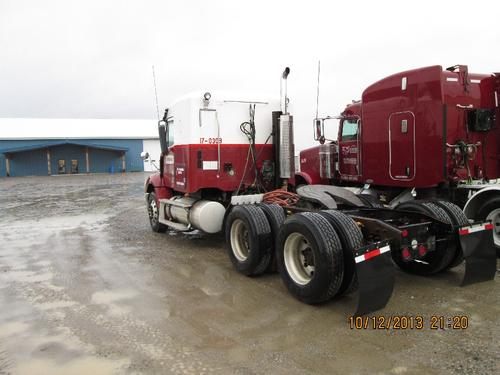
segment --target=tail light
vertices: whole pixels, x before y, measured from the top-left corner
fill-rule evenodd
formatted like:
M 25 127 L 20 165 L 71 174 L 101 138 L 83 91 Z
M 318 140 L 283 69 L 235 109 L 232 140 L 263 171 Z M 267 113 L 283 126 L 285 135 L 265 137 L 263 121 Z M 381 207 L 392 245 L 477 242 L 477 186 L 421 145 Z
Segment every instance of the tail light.
M 418 253 L 420 257 L 423 257 L 427 252 L 427 248 L 423 245 L 419 245 L 418 249 Z
M 402 256 L 404 260 L 409 260 L 411 256 L 410 250 L 406 247 L 405 246 L 402 250 Z

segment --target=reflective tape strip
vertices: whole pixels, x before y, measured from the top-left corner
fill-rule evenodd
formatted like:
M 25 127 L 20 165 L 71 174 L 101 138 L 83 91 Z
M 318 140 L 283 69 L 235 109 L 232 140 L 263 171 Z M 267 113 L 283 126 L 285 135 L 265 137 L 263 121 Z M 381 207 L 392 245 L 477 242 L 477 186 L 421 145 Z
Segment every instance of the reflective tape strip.
M 390 251 L 390 246 L 388 245 L 379 249 L 375 249 L 368 252 L 362 255 L 355 257 L 355 262 L 358 263 L 368 260 L 381 254 Z
M 465 235 L 476 232 L 486 230 L 492 230 L 493 228 L 493 224 L 489 223 L 487 224 L 474 226 L 472 227 L 468 227 L 459 229 L 459 235 Z

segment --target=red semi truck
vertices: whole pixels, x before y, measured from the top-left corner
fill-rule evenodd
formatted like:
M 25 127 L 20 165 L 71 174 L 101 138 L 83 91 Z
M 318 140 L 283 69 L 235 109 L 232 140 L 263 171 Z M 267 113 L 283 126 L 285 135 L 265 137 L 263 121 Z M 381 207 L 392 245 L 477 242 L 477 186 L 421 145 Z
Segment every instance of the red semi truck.
M 500 112 L 499 108 L 500 74 L 469 74 L 467 66 L 459 65 L 444 70 L 438 65 L 407 71 L 392 75 L 377 82 L 365 89 L 360 100 L 346 106 L 340 116 L 314 119 L 315 137 L 321 144 L 300 152 L 300 171 L 296 176 L 297 184 L 329 184 L 359 188 L 358 192 L 371 202 L 394 207 L 418 199 L 440 199 L 452 202 L 461 207 L 469 219 L 491 221 L 494 227 L 493 233 L 496 249 L 500 251 L 500 185 L 496 184 L 500 174 Z M 338 138 L 333 141 L 325 139 L 324 126 L 334 125 L 330 121 L 339 121 Z
M 161 232 L 167 230 L 185 231 L 198 230 L 208 233 L 224 232 L 229 258 L 238 272 L 250 276 L 277 269 L 291 294 L 305 303 L 320 303 L 350 292 L 359 290 L 358 314 L 364 314 L 384 307 L 392 294 L 394 279 L 394 262 L 405 271 L 427 275 L 448 269 L 466 261 L 464 284 L 494 279 L 496 264 L 490 221 L 469 222 L 461 210 L 453 204 L 439 200 L 423 201 L 395 208 L 378 205 L 362 195 L 356 195 L 350 188 L 333 186 L 334 179 L 321 179 L 329 184 L 303 186 L 295 189 L 297 179 L 306 179 L 305 174 L 295 176 L 293 132 L 293 118 L 288 111 L 287 85 L 279 100 L 257 95 L 240 95 L 224 93 L 195 93 L 181 98 L 168 107 L 163 118 L 158 124 L 161 149 L 159 172 L 148 177 L 145 183 L 145 194 L 152 231 Z M 359 139 L 353 138 L 348 148 L 354 159 L 353 145 L 359 145 Z M 288 68 L 282 73 L 282 84 L 287 82 Z M 414 132 L 414 123 L 407 122 L 407 132 Z M 403 112 L 397 120 L 409 119 Z M 319 149 L 313 159 L 319 163 Z M 392 175 L 404 173 L 395 168 Z M 406 90 L 414 90 L 413 86 L 407 85 Z M 363 166 L 367 171 L 373 164 Z M 410 169 L 409 177 L 416 172 Z

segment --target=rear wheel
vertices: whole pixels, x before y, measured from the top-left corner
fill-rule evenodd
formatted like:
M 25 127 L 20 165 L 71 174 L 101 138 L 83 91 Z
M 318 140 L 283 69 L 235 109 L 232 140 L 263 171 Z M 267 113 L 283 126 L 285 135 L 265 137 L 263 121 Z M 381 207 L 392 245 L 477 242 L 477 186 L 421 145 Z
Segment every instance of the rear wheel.
M 450 202 L 444 201 L 436 201 L 432 203 L 434 203 L 444 210 L 450 219 L 452 224 L 459 226 L 464 226 L 469 224 L 468 219 L 463 211 L 456 205 Z M 463 262 L 464 258 L 460 247 L 456 245 L 455 253 L 454 257 L 451 263 L 446 269 L 450 269 L 459 265 Z
M 341 242 L 334 229 L 327 219 L 316 213 L 306 212 L 305 213 L 295 214 L 287 218 L 281 228 L 278 236 L 276 253 L 279 272 L 286 286 L 292 295 L 304 303 L 314 304 L 329 300 L 337 293 L 342 283 L 344 266 Z
M 169 228 L 165 225 L 159 222 L 159 209 L 157 200 L 155 192 L 151 192 L 148 196 L 148 214 L 151 227 L 153 231 L 158 232 L 164 232 Z
M 258 275 L 264 272 L 268 266 L 271 256 L 272 239 L 271 234 L 271 229 L 265 215 L 261 209 L 254 205 L 242 205 L 233 207 L 226 220 L 226 242 L 228 246 L 228 255 L 237 271 L 248 276 Z
M 261 208 L 269 222 L 271 230 L 272 241 L 271 254 L 271 258 L 268 266 L 266 270 L 268 272 L 277 272 L 277 264 L 275 252 L 276 244 L 276 239 L 281 226 L 285 220 L 286 216 L 283 208 L 277 204 L 262 204 L 258 206 Z
M 497 253 L 497 257 L 500 257 L 500 197 L 492 197 L 486 200 L 479 208 L 478 212 L 475 219 L 486 220 L 491 220 L 493 227 L 494 244 Z
M 436 249 L 427 253 L 422 259 L 418 260 L 404 261 L 400 251 L 395 251 L 391 252 L 394 261 L 403 271 L 419 275 L 429 275 L 437 273 L 447 268 L 451 263 L 455 256 L 455 248 L 450 246 L 447 241 L 443 241 L 436 244 Z M 435 217 L 443 222 L 451 224 L 451 220 L 443 209 L 431 202 L 426 202 L 412 201 L 400 204 L 397 209 L 412 211 L 421 213 Z
M 344 264 L 344 275 L 342 283 L 337 294 L 338 295 L 355 291 L 358 287 L 358 282 L 356 274 L 354 258 L 355 257 L 354 252 L 358 249 L 363 246 L 364 242 L 363 235 L 360 229 L 353 219 L 340 211 L 332 210 L 320 211 L 319 214 L 325 217 L 336 231 L 341 242 L 343 252 Z

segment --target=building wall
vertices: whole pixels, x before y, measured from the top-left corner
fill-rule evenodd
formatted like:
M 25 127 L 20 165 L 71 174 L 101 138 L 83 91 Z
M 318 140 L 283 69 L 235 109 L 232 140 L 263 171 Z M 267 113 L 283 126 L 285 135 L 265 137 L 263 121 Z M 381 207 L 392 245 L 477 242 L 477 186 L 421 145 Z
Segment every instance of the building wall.
M 123 147 L 128 149 L 125 153 L 126 171 L 144 171 L 144 164 L 139 155 L 143 150 L 143 139 L 79 139 L 74 142 L 89 144 L 89 151 L 90 173 L 108 173 L 111 171 L 120 172 L 122 167 L 121 151 L 99 149 L 98 146 L 104 146 Z M 48 175 L 47 157 L 46 149 L 42 149 L 20 152 L 11 154 L 10 168 L 11 176 Z M 60 145 L 49 146 L 51 153 L 51 168 L 54 175 L 58 173 L 58 160 L 62 159 L 66 160 L 66 172 L 69 173 L 71 169 L 71 160 L 74 159 L 78 160 L 78 165 L 79 173 L 86 173 L 85 146 L 79 145 L 66 144 Z M 48 140 L 39 139 L 35 140 L 0 140 L 0 149 L 19 147 L 26 147 L 40 145 L 48 145 L 61 142 L 61 140 Z M 0 176 L 6 176 L 6 170 L 5 155 L 0 154 Z
M 10 166 L 11 176 L 17 176 L 36 175 L 40 174 L 40 171 L 45 171 L 45 175 L 47 175 L 48 164 L 47 161 L 46 150 L 42 149 L 34 150 L 29 153 L 25 152 L 17 154 L 10 160 Z M 4 169 L 5 167 L 5 161 L 3 161 Z
M 71 160 L 77 160 L 78 164 L 78 173 L 86 173 L 85 165 L 85 146 L 69 145 L 61 145 L 61 146 L 50 147 L 51 155 L 51 170 L 52 174 L 58 174 L 58 164 L 60 159 L 65 160 L 66 164 L 66 174 L 69 174 L 71 170 Z M 30 153 L 28 150 L 26 153 Z

